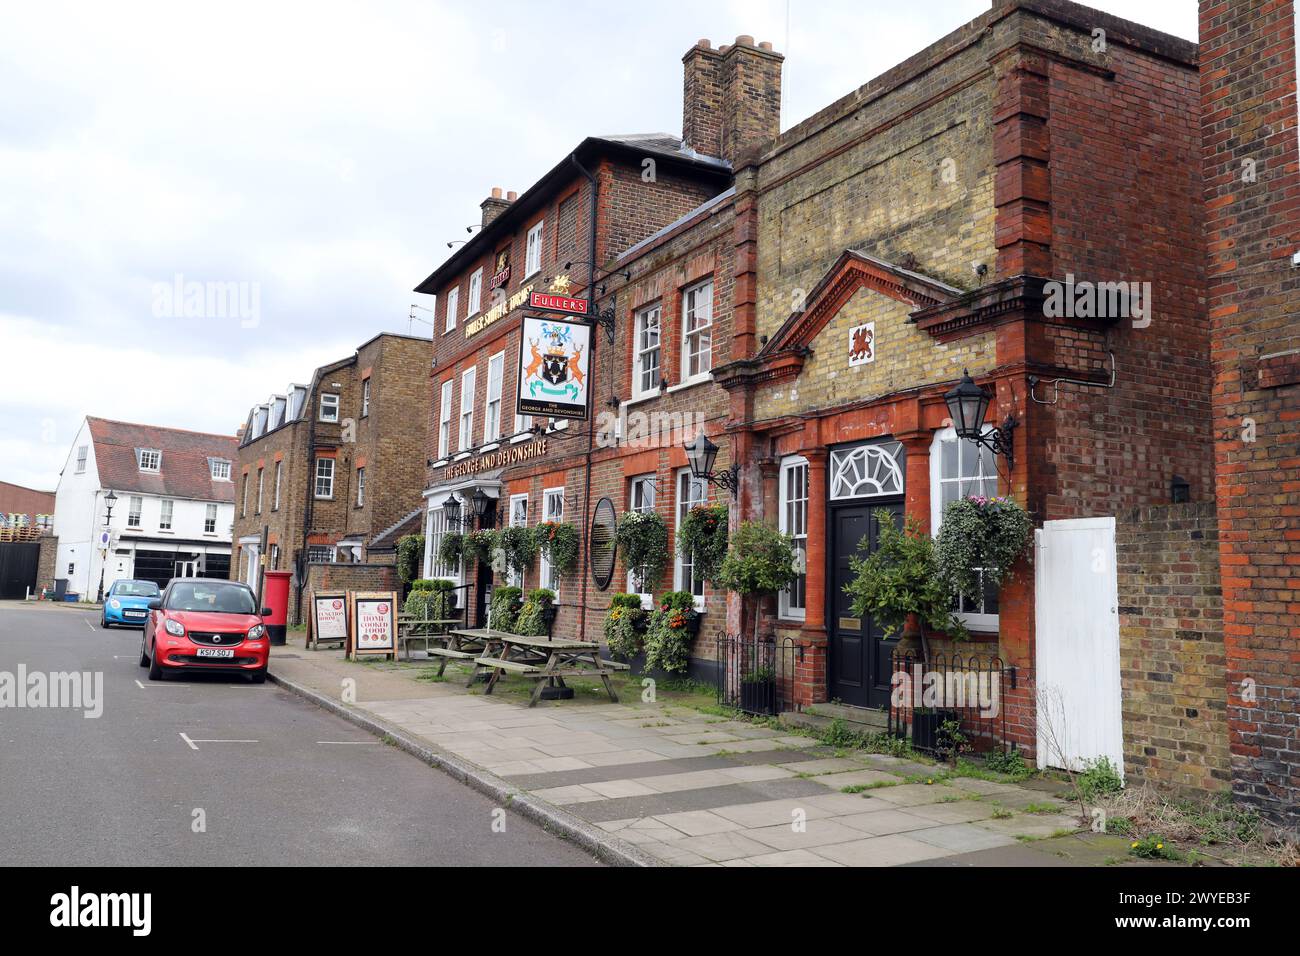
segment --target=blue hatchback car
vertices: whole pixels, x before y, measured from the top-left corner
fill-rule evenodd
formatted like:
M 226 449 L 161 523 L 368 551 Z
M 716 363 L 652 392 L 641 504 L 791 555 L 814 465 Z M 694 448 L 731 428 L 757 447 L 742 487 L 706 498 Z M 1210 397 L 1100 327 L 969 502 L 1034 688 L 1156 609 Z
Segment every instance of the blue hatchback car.
M 108 628 L 115 624 L 130 625 L 144 627 L 149 615 L 149 602 L 160 597 L 161 592 L 157 584 L 150 581 L 134 580 L 119 580 L 114 582 L 105 598 L 100 627 Z

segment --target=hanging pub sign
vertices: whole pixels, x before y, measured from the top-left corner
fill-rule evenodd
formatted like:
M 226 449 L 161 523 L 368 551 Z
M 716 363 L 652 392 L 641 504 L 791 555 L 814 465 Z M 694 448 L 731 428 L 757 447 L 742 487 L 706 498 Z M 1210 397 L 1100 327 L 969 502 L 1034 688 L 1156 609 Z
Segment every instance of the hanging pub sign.
M 311 610 L 308 620 L 307 646 L 313 649 L 320 643 L 346 643 L 348 636 L 348 623 L 346 597 L 346 592 L 319 592 L 313 591 L 311 595 Z
M 362 656 L 379 654 L 396 656 L 396 610 L 397 592 L 366 592 L 348 591 L 349 617 L 352 627 L 348 648 L 348 656 L 354 660 Z
M 511 273 L 509 248 L 497 252 L 494 272 L 488 289 L 493 290 L 504 287 L 508 284 Z
M 576 298 L 558 294 L 541 292 L 533 292 L 530 296 L 529 304 L 531 308 L 577 315 L 587 315 L 589 303 L 586 299 Z
M 522 320 L 521 351 L 517 414 L 586 421 L 588 400 L 588 367 L 590 348 L 590 326 L 582 322 L 526 315 Z

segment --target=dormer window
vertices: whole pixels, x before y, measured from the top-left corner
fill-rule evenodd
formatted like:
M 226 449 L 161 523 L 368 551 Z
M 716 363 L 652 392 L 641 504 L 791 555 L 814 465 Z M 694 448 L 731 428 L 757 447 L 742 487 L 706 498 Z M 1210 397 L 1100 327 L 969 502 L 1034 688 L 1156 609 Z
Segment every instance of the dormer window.
M 161 451 L 154 449 L 137 449 L 137 454 L 139 470 L 143 472 L 159 473 L 161 465 Z
M 208 458 L 212 480 L 228 481 L 231 480 L 231 467 L 232 463 L 228 460 Z

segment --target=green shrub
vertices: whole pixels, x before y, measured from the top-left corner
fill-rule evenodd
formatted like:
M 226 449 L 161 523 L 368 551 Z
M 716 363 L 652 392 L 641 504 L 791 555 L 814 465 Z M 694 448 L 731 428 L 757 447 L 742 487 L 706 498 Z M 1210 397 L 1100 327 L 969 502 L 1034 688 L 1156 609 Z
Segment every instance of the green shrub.
M 727 553 L 720 566 L 715 583 L 718 587 L 744 595 L 776 593 L 786 587 L 797 575 L 795 568 L 795 554 L 791 538 L 764 524 L 756 522 L 741 522 L 728 544 Z
M 1025 764 L 1022 753 L 1017 748 L 1006 752 L 996 751 L 989 753 L 986 758 L 986 765 L 989 770 L 1017 778 L 1029 777 L 1031 769 Z
M 522 591 L 519 587 L 503 585 L 493 588 L 490 605 L 490 625 L 491 629 L 514 633 L 522 601 Z
M 553 606 L 556 598 L 555 592 L 544 587 L 530 591 L 517 616 L 514 633 L 531 636 L 547 636 L 547 628 L 544 610 Z
M 603 625 L 604 637 L 611 654 L 626 661 L 630 660 L 642 651 L 647 615 L 643 609 L 640 596 L 635 594 L 616 593 L 611 597 L 610 608 Z
M 968 636 L 967 628 L 953 615 L 953 595 L 940 577 L 932 539 L 920 526 L 915 517 L 908 515 L 902 529 L 896 525 L 894 515 L 886 509 L 879 509 L 874 516 L 879 528 L 877 549 L 864 557 L 852 556 L 850 562 L 853 578 L 843 589 L 852 599 L 852 611 L 855 616 L 870 616 L 882 629 L 886 636 L 894 636 L 902 630 L 909 616 L 915 614 L 923 629 L 945 632 L 956 639 Z M 868 540 L 865 536 L 861 547 L 868 549 Z
M 403 607 L 403 611 L 422 620 L 449 619 L 454 616 L 455 582 L 444 579 L 421 579 L 412 583 L 412 590 Z

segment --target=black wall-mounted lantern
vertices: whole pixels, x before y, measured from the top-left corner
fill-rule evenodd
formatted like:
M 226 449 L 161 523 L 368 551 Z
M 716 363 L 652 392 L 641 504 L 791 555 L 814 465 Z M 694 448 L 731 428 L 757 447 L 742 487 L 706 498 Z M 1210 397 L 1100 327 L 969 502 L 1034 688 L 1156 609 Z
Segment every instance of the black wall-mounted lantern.
M 738 475 L 739 469 L 737 463 L 733 462 L 729 468 L 715 473 L 713 469 L 719 447 L 700 432 L 694 441 L 684 446 L 693 477 L 729 490 L 733 499 L 737 496 L 739 484 Z
M 1012 415 L 1008 415 L 1000 426 L 989 432 L 984 431 L 984 421 L 992 396 L 988 391 L 975 383 L 970 376 L 966 369 L 961 382 L 944 396 L 954 428 L 959 438 L 971 441 L 1005 457 L 1009 468 L 1014 468 L 1014 451 L 1013 432 L 1020 424 Z

